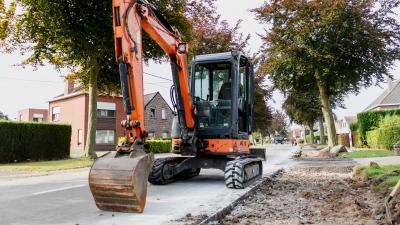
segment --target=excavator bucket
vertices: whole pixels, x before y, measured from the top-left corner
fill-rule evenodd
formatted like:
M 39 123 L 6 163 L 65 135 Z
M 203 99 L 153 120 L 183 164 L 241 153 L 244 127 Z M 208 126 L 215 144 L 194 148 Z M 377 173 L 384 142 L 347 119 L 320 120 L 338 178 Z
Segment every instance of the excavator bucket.
M 147 183 L 149 174 L 151 170 L 154 159 L 153 154 L 142 154 L 138 155 L 128 154 L 121 154 L 116 152 L 112 152 L 97 159 L 92 166 L 89 175 L 89 185 L 97 207 L 102 210 L 120 212 L 143 212 L 145 206 L 147 193 Z

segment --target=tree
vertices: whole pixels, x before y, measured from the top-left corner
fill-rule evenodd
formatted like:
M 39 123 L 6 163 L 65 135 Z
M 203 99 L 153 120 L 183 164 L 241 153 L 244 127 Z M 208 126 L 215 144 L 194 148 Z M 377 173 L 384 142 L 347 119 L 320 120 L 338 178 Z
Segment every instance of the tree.
M 112 17 L 112 0 L 96 0 L 80 1 L 76 0 L 66 1 L 51 1 L 47 0 L 41 1 L 29 0 L 17 1 L 22 9 L 22 13 L 11 20 L 11 45 L 16 45 L 25 53 L 29 55 L 23 64 L 42 65 L 46 61 L 58 67 L 70 67 L 74 77 L 79 78 L 89 89 L 89 109 L 88 132 L 85 150 L 87 156 L 95 157 L 96 108 L 98 88 L 117 87 L 118 80 L 117 69 L 114 57 L 114 47 Z M 156 3 L 159 10 L 186 36 L 190 35 L 190 25 L 184 14 L 186 1 L 178 1 L 170 0 Z M 154 46 L 152 41 L 148 40 L 144 42 L 146 50 L 143 54 L 148 58 L 155 58 L 160 57 L 160 49 Z
M 269 129 L 272 123 L 272 111 L 269 105 L 267 104 L 268 100 L 272 98 L 272 89 L 266 84 L 265 79 L 265 74 L 262 74 L 259 68 L 260 58 L 255 55 L 252 60 L 255 68 L 254 77 L 254 92 L 253 99 L 254 103 L 253 108 L 253 130 L 262 134 L 265 135 L 269 134 Z
M 250 38 L 250 35 L 245 35 L 239 31 L 241 20 L 237 21 L 235 26 L 231 28 L 226 20 L 221 20 L 219 14 L 215 11 L 216 7 L 213 0 L 205 2 L 197 1 L 192 1 L 189 5 L 187 15 L 193 28 L 192 38 L 189 42 L 190 46 L 190 55 L 195 55 L 215 53 L 225 52 L 235 50 L 239 50 L 244 51 Z
M 48 61 L 58 68 L 67 67 L 71 69 L 71 77 L 79 80 L 89 91 L 89 107 L 88 134 L 85 148 L 86 156 L 95 157 L 94 147 L 95 143 L 96 119 L 96 100 L 98 92 L 119 92 L 118 68 L 115 62 L 114 53 L 114 45 L 112 19 L 112 0 L 90 0 L 84 1 L 72 0 L 66 1 L 58 0 L 54 1 L 46 0 L 41 1 L 29 0 L 13 0 L 13 8 L 17 2 L 21 9 L 21 15 L 3 16 L 4 7 L 0 9 L 0 15 L 3 23 L 3 18 L 7 18 L 5 24 L 0 29 L 7 36 L 0 36 L 1 40 L 9 40 L 8 46 L 14 46 L 29 56 L 22 64 L 31 64 L 38 67 Z M 213 0 L 194 1 L 186 0 L 166 0 L 153 2 L 157 9 L 174 26 L 179 30 L 185 40 L 190 44 L 193 34 L 193 21 L 188 12 L 193 11 L 190 7 L 197 6 L 204 10 L 210 10 L 215 16 L 219 18 L 212 6 Z M 238 32 L 237 28 L 230 28 L 223 21 L 220 29 L 218 20 L 213 23 L 215 29 L 207 34 L 213 36 L 216 41 L 224 32 L 228 34 L 220 43 L 233 43 L 226 46 L 235 46 L 234 42 Z M 165 52 L 144 33 L 143 38 L 143 53 L 146 60 L 159 60 L 165 58 Z M 200 43 L 202 47 L 210 44 L 208 39 L 196 39 L 196 43 Z
M 285 0 L 266 1 L 263 6 L 254 9 L 257 19 L 261 22 L 273 25 L 263 38 L 264 44 L 261 51 L 267 58 L 261 68 L 269 75 L 275 86 L 282 90 L 306 90 L 311 86 L 317 87 L 324 117 L 327 127 L 329 147 L 336 144 L 336 134 L 331 104 L 332 100 L 341 99 L 351 93 L 357 94 L 360 89 L 384 81 L 387 76 L 392 77 L 388 72 L 400 55 L 400 25 L 393 17 L 393 8 L 399 6 L 400 2 L 389 0 L 380 1 L 376 0 L 366 1 L 325 1 L 321 0 L 309 1 Z
M 288 94 L 283 104 L 283 108 L 286 112 L 292 122 L 299 124 L 308 126 L 310 130 L 311 138 L 311 144 L 315 143 L 314 142 L 314 130 L 313 132 L 315 122 L 320 118 L 322 113 L 318 95 L 317 93 L 297 92 L 292 91 Z
M 287 131 L 288 125 L 286 119 L 286 115 L 282 112 L 278 110 L 275 110 L 272 115 L 272 120 L 271 125 L 269 128 L 269 133 L 273 135 L 287 136 Z
M 253 113 L 253 130 L 259 132 L 263 135 L 268 135 L 268 130 L 272 123 L 272 119 L 273 115 L 271 110 L 266 101 L 271 98 L 271 91 L 264 83 L 265 77 L 261 75 L 256 72 L 254 80 L 254 95 L 253 100 L 254 98 Z
M 8 120 L 9 119 L 8 116 L 1 111 L 0 112 L 0 120 Z

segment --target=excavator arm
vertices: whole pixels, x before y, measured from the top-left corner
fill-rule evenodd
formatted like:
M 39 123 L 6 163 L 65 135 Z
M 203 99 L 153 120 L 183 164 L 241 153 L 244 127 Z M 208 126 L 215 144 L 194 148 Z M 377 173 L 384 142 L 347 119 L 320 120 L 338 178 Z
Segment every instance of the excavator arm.
M 188 130 L 195 127 L 195 123 L 188 83 L 187 52 L 187 46 L 181 39 L 179 32 L 169 25 L 163 17 L 158 13 L 154 7 L 144 0 L 113 0 L 113 12 L 116 58 L 119 65 L 121 85 L 126 119 L 120 123 L 125 129 L 126 140 L 117 146 L 116 151 L 108 154 L 97 159 L 94 163 L 89 174 L 89 185 L 96 204 L 99 209 L 110 211 L 133 212 L 143 212 L 145 206 L 147 193 L 147 182 L 154 160 L 153 155 L 144 153 L 147 146 L 145 140 L 147 136 L 144 125 L 143 61 L 142 42 L 142 31 L 146 32 L 164 51 L 170 60 L 176 95 L 177 108 L 181 130 L 182 142 L 189 141 Z
M 190 95 L 188 83 L 187 46 L 181 39 L 179 32 L 168 24 L 164 18 L 157 12 L 155 8 L 145 1 L 135 1 L 113 0 L 114 36 L 115 40 L 116 58 L 119 63 L 121 84 L 124 102 L 124 108 L 127 118 L 122 124 L 126 129 L 127 144 L 142 143 L 147 134 L 144 127 L 144 108 L 143 85 L 143 76 L 142 31 L 146 32 L 164 51 L 169 57 L 173 74 L 173 79 L 177 95 L 177 108 L 181 127 L 183 130 L 183 139 L 187 137 L 187 130 L 194 127 L 193 107 L 190 99 Z

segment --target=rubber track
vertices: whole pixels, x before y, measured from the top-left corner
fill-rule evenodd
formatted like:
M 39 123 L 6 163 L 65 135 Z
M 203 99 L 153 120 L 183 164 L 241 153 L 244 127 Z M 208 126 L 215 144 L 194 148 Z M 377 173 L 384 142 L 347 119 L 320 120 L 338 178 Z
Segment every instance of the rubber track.
M 167 164 L 175 161 L 179 164 L 183 159 L 184 158 L 176 157 L 169 157 L 165 158 L 162 158 L 156 159 L 154 163 L 148 179 L 149 182 L 154 185 L 163 185 L 171 183 L 178 180 L 187 179 L 192 178 L 190 177 L 198 176 L 200 172 L 200 168 L 195 171 L 191 171 L 191 169 L 186 170 L 178 174 L 175 174 L 173 178 L 169 179 L 165 179 L 163 176 L 163 167 Z
M 262 173 L 262 167 L 258 176 L 256 176 L 249 180 L 244 180 L 244 170 L 245 166 L 253 163 L 257 163 L 257 161 L 246 159 L 236 159 L 238 160 L 233 160 L 228 162 L 225 169 L 225 173 L 224 175 L 225 179 L 225 183 L 228 188 L 241 189 L 245 188 L 250 182 L 261 177 Z
M 154 163 L 148 179 L 148 180 L 151 184 L 158 185 L 162 185 L 170 183 L 174 181 L 174 179 L 170 179 L 168 180 L 164 179 L 163 174 L 163 168 L 166 163 L 174 161 L 177 159 L 174 157 L 168 157 L 166 158 L 162 158 L 156 159 Z

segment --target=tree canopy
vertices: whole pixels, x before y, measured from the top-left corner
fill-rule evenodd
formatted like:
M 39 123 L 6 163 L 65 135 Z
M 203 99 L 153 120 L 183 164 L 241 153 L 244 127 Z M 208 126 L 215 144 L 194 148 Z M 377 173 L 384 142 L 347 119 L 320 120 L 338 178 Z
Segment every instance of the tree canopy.
M 276 135 L 287 136 L 288 122 L 287 124 L 286 116 L 284 113 L 278 110 L 275 110 L 272 114 L 272 119 L 271 124 L 269 127 L 269 133 L 273 135 Z
M 339 100 L 351 93 L 358 93 L 360 89 L 384 81 L 386 77 L 390 77 L 389 72 L 395 61 L 400 55 L 400 26 L 394 17 L 393 8 L 399 5 L 398 1 L 386 0 L 382 1 L 374 0 L 347 1 L 343 0 L 335 1 L 316 0 L 312 1 L 282 0 L 265 1 L 262 6 L 254 10 L 258 20 L 263 23 L 272 25 L 262 37 L 264 43 L 261 49 L 261 53 L 266 56 L 261 69 L 268 74 L 276 87 L 284 91 L 293 89 L 297 91 L 315 89 L 319 91 L 321 104 L 328 130 L 329 145 L 335 145 L 335 130 L 331 105 L 332 100 Z
M 71 0 L 45 0 L 41 1 L 29 0 L 13 0 L 10 9 L 6 11 L 3 0 L 0 5 L 0 39 L 12 49 L 17 49 L 26 54 L 28 58 L 22 63 L 38 66 L 48 62 L 59 68 L 64 67 L 70 68 L 72 72 L 71 77 L 78 80 L 89 89 L 89 120 L 88 148 L 93 149 L 94 143 L 96 109 L 96 98 L 98 90 L 102 91 L 119 93 L 119 80 L 118 69 L 114 56 L 113 22 L 112 15 L 112 0 L 89 0 L 85 1 Z M 152 2 L 161 14 L 167 19 L 170 24 L 178 29 L 182 35 L 183 40 L 193 46 L 192 53 L 202 53 L 210 50 L 219 51 L 228 51 L 234 48 L 244 48 L 248 39 L 238 32 L 238 24 L 231 28 L 225 21 L 221 21 L 214 8 L 214 0 L 164 0 Z M 144 32 L 143 39 L 143 52 L 145 60 L 159 60 L 165 57 L 165 53 Z M 14 12 L 16 4 L 20 9 L 17 16 Z

